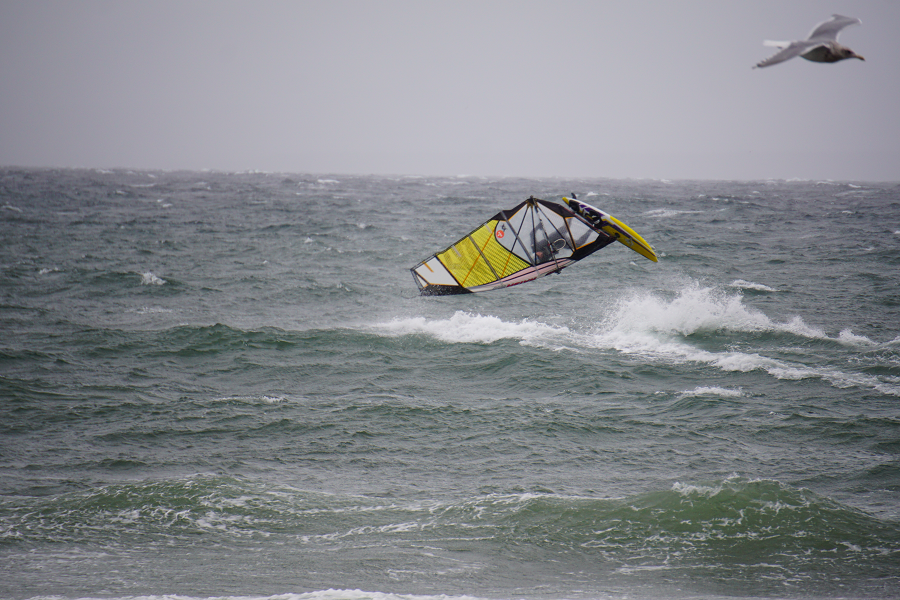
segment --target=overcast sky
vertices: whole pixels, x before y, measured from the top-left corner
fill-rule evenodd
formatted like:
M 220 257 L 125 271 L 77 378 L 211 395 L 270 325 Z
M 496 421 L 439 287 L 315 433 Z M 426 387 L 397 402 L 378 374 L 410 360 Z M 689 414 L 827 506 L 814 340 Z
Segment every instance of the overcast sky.
M 321 173 L 709 179 L 803 178 L 900 181 L 900 2 L 895 0 L 613 1 L 445 0 L 312 1 L 160 0 L 134 1 L 0 0 L 0 165 Z M 762 70 L 750 67 L 774 52 L 762 41 L 802 39 L 834 12 L 860 18 L 863 24 L 845 29 L 839 40 L 866 58 L 824 65 L 798 58 Z

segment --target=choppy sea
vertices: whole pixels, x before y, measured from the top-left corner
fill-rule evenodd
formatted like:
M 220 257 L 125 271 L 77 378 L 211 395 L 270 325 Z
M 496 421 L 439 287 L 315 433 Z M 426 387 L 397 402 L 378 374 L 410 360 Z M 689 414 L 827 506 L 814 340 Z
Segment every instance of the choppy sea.
M 693 181 L 357 176 L 249 173 L 2 169 L 0 186 L 0 598 L 245 598 L 321 600 L 768 598 L 900 598 L 900 185 L 823 181 Z M 452 297 L 421 298 L 408 269 L 497 213 L 532 195 L 555 201 L 572 192 L 633 226 L 662 256 L 656 265 L 616 243 L 558 274 L 506 290 Z

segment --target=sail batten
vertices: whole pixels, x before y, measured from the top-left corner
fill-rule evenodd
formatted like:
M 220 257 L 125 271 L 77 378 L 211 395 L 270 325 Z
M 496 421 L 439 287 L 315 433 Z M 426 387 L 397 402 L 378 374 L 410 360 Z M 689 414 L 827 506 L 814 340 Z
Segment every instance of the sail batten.
M 563 197 L 567 206 L 531 197 L 511 209 L 501 211 L 445 249 L 434 254 L 410 269 L 422 295 L 445 295 L 485 291 L 524 283 L 561 270 L 617 240 L 654 261 L 657 257 L 648 243 L 625 224 L 589 205 Z

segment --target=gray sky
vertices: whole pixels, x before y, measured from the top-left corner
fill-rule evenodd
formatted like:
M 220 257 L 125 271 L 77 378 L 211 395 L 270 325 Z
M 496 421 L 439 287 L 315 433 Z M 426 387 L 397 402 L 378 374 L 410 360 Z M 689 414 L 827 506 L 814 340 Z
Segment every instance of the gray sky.
M 76 1 L 0 0 L 0 165 L 285 171 L 313 173 L 736 179 L 781 178 L 900 180 L 900 3 L 895 0 L 795 0 L 575 1 L 409 0 L 284 2 L 219 0 Z M 775 51 L 762 41 L 801 39 L 834 12 L 860 18 L 863 24 L 845 29 L 839 40 L 867 58 L 828 65 L 796 59 L 761 70 L 750 67 Z

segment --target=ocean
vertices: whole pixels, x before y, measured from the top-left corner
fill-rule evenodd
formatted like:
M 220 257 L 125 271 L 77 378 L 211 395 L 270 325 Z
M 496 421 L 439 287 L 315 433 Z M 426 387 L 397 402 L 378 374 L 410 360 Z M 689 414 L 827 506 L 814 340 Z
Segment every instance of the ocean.
M 900 184 L 832 181 L 700 181 L 351 176 L 347 175 L 1 168 L 0 187 L 0 597 L 7 599 L 254 598 L 274 600 L 570 600 L 686 598 L 900 598 Z M 628 223 L 658 251 L 656 264 L 615 243 L 562 272 L 513 288 L 463 296 L 420 297 L 409 269 L 499 212 L 533 195 L 554 202 L 571 193 Z

